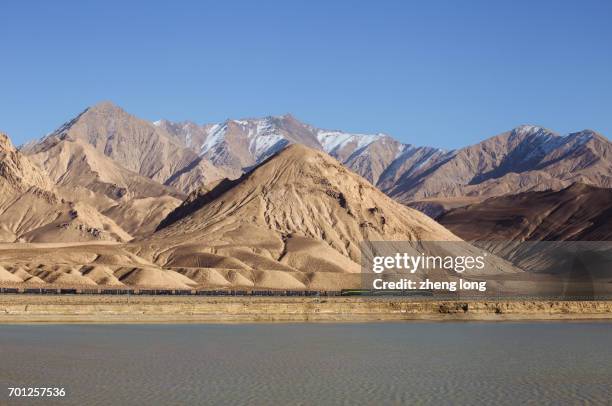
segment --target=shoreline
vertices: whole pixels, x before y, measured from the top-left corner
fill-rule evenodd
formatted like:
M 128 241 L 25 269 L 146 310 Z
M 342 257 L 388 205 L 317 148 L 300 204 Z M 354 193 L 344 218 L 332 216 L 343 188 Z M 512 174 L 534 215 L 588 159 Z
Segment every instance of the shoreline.
M 379 298 L 375 299 L 348 297 L 320 298 L 254 297 L 143 297 L 107 296 L 69 296 L 1 295 L 0 300 L 0 324 L 84 323 L 89 324 L 122 323 L 136 324 L 159 323 L 246 323 L 269 322 L 367 322 L 390 321 L 479 321 L 495 322 L 512 321 L 612 320 L 612 301 L 490 300 L 424 300 L 400 298 Z

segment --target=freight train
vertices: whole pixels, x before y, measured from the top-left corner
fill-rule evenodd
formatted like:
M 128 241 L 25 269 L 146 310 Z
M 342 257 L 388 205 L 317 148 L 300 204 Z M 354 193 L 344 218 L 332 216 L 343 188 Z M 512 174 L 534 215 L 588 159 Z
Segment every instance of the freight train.
M 149 296 L 153 295 L 166 296 L 275 296 L 298 297 L 326 297 L 349 296 L 433 296 L 433 291 L 427 291 L 415 290 L 407 291 L 382 291 L 362 289 L 347 289 L 335 291 L 289 290 L 231 290 L 187 289 L 160 289 L 138 288 L 121 289 L 108 287 L 94 288 L 82 288 L 16 287 L 0 287 L 0 294 L 25 294 L 48 295 L 134 295 Z

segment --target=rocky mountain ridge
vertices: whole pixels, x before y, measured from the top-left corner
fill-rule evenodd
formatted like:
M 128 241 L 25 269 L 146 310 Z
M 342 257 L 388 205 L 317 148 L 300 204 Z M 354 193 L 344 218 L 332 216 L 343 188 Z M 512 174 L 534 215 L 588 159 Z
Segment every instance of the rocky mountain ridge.
M 88 109 L 40 141 L 28 144 L 21 150 L 28 155 L 38 155 L 57 143 L 72 142 L 89 146 L 125 169 L 174 189 L 179 193 L 188 193 L 206 184 L 225 178 L 235 179 L 290 144 L 301 144 L 327 153 L 398 201 L 427 210 L 431 200 L 441 202 L 465 198 L 480 200 L 489 197 L 528 191 L 559 190 L 577 182 L 603 187 L 612 187 L 612 144 L 602 135 L 590 130 L 562 136 L 540 126 L 524 125 L 470 146 L 452 151 L 403 143 L 386 134 L 358 134 L 320 129 L 300 121 L 290 114 L 260 118 L 228 119 L 223 122 L 199 125 L 188 121 L 175 123 L 167 120 L 159 120 L 152 123 L 136 118 L 110 102 L 104 102 Z
M 482 198 L 526 191 L 547 190 L 559 190 L 576 182 L 602 187 L 612 187 L 612 143 L 601 134 L 588 130 L 561 136 L 543 127 L 524 125 L 471 146 L 451 151 L 430 147 L 420 147 L 402 143 L 385 134 L 353 134 L 340 131 L 322 130 L 300 122 L 291 115 L 258 119 L 227 120 L 223 123 L 198 126 L 192 122 L 174 123 L 164 120 L 156 122 L 157 127 L 163 128 L 216 165 L 233 168 L 234 172 L 243 171 L 269 157 L 288 144 L 297 143 L 324 151 L 371 182 L 388 195 L 405 204 L 431 199 L 454 199 L 463 197 Z

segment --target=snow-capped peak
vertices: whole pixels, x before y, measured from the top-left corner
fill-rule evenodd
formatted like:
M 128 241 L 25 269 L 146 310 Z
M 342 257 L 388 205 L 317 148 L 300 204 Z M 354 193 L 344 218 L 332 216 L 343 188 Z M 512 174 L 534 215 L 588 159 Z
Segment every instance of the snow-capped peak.
M 516 128 L 516 131 L 522 133 L 534 133 L 543 130 L 543 128 L 539 126 L 534 125 L 530 125 L 524 124 L 525 125 L 521 125 Z
M 272 123 L 270 117 L 262 120 L 257 120 L 255 128 L 250 128 L 247 136 L 249 143 L 249 150 L 252 152 L 258 161 L 262 156 L 266 155 L 268 151 L 280 142 L 285 138 L 275 127 Z
M 238 131 L 246 142 L 248 146 L 248 150 L 257 162 L 269 155 L 270 151 L 287 139 L 286 135 L 275 125 L 275 117 L 266 117 L 258 119 L 231 119 L 221 124 L 214 124 L 208 131 L 205 143 L 201 147 L 200 154 L 203 155 L 207 153 L 217 145 L 224 141 L 228 131 Z M 230 123 L 233 130 L 229 130 Z
M 326 152 L 330 153 L 335 150 L 340 149 L 352 143 L 355 143 L 355 149 L 361 149 L 386 136 L 382 133 L 374 134 L 352 134 L 339 131 L 319 130 L 317 132 L 317 138 Z

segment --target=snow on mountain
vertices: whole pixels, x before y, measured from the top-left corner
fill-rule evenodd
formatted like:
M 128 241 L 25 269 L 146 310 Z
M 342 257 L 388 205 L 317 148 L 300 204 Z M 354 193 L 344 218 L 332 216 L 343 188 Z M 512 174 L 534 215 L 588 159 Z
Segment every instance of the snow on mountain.
M 207 136 L 204 143 L 199 147 L 193 146 L 199 149 L 200 155 L 203 155 L 214 148 L 217 144 L 223 141 L 225 133 L 227 130 L 227 126 L 220 124 L 213 124 L 211 128 L 207 132 Z
M 376 184 L 386 168 L 395 163 L 394 167 L 413 171 L 426 165 L 431 154 L 440 154 L 442 150 L 426 147 L 418 147 L 402 143 L 383 133 L 372 134 L 352 133 L 336 130 L 320 129 L 304 123 L 287 114 L 282 116 L 270 116 L 262 118 L 230 119 L 220 123 L 198 125 L 191 122 L 174 123 L 164 120 L 155 121 L 155 125 L 160 126 L 179 139 L 188 147 L 201 156 L 216 165 L 239 171 L 243 171 L 261 162 L 274 154 L 288 144 L 303 144 L 326 152 L 371 182 Z
M 152 123 L 156 126 L 161 126 L 183 140 L 187 146 L 195 150 L 201 155 L 206 155 L 225 142 L 228 142 L 228 138 L 236 137 L 241 138 L 247 143 L 248 149 L 256 161 L 270 155 L 270 149 L 275 149 L 282 140 L 289 142 L 296 142 L 295 137 L 283 125 L 290 116 L 271 116 L 263 118 L 234 120 L 200 126 L 200 130 L 206 135 L 200 145 L 192 142 L 193 123 L 173 123 L 166 120 L 158 120 Z M 333 155 L 334 151 L 344 148 L 350 145 L 352 150 L 359 150 L 387 136 L 381 133 L 375 134 L 364 134 L 350 133 L 334 130 L 325 130 L 312 127 L 305 124 L 300 123 L 302 131 L 310 132 L 312 137 L 316 141 L 315 146 Z
M 335 150 L 346 146 L 350 143 L 355 143 L 355 149 L 361 149 L 386 135 L 380 133 L 371 135 L 369 134 L 354 134 L 337 131 L 317 130 L 317 138 L 326 152 L 331 153 Z
M 249 149 L 255 156 L 258 161 L 264 156 L 269 156 L 268 152 L 282 141 L 285 139 L 276 129 L 272 123 L 267 119 L 262 120 L 256 120 L 256 128 L 250 128 L 247 137 L 249 141 Z M 243 122 L 245 126 L 249 124 L 248 122 Z

